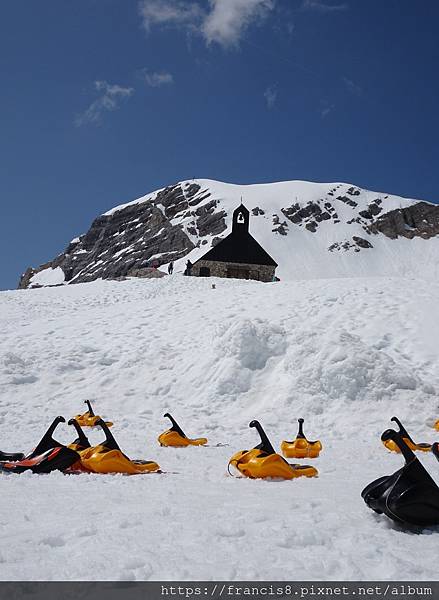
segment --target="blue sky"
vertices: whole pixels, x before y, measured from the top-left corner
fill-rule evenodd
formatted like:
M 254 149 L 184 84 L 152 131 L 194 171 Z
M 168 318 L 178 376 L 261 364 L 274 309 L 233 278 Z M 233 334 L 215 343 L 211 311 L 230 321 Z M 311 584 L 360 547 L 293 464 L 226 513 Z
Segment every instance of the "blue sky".
M 295 179 L 351 182 L 367 188 L 439 202 L 438 184 L 439 96 L 438 68 L 439 60 L 439 3 L 435 0 L 103 0 L 16 0 L 1 3 L 0 34 L 0 192 L 3 226 L 0 241 L 0 289 L 15 288 L 21 271 L 53 258 L 75 236 L 87 230 L 94 217 L 108 209 L 167 184 L 196 176 L 240 183 L 248 183 Z

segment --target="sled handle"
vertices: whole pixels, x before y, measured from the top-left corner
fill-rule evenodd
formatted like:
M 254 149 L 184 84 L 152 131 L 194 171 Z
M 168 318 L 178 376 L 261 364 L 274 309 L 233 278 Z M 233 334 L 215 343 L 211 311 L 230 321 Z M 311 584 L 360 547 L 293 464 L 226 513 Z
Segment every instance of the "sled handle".
M 394 416 L 394 417 L 391 418 L 391 421 L 395 422 L 398 426 L 399 428 L 399 432 L 401 435 L 401 436 L 405 437 L 411 441 L 413 443 L 414 443 L 413 439 L 411 437 L 408 433 L 407 431 L 398 418 Z
M 65 418 L 62 416 L 57 416 L 53 421 L 32 453 L 33 456 L 40 454 L 56 446 L 61 446 L 61 444 L 53 439 L 53 434 L 57 426 L 61 423 L 65 422 Z
M 96 421 L 95 425 L 100 426 L 107 438 L 100 445 L 104 446 L 110 450 L 117 450 L 121 451 L 121 450 L 114 437 L 103 419 L 100 419 Z
M 88 406 L 88 410 L 90 414 L 90 416 L 95 416 L 95 414 L 91 405 L 91 402 L 89 400 L 85 400 L 84 403 Z
M 164 416 L 170 420 L 172 424 L 171 431 L 175 431 L 185 438 L 187 437 L 183 431 L 175 420 L 170 414 L 171 413 L 165 413 Z
M 84 432 L 80 426 L 76 419 L 73 418 L 68 421 L 68 425 L 73 425 L 78 435 L 78 439 L 73 442 L 74 443 L 79 443 L 82 447 L 87 448 L 91 447 L 90 443 Z
M 299 418 L 298 420 L 299 426 L 297 437 L 297 438 L 306 439 L 306 438 L 303 432 L 303 426 L 304 420 L 303 418 Z
M 249 427 L 255 427 L 258 432 L 260 436 L 261 440 L 261 444 L 257 445 L 255 448 L 259 449 L 269 454 L 274 454 L 276 453 L 263 428 L 259 421 L 253 420 L 249 423 Z

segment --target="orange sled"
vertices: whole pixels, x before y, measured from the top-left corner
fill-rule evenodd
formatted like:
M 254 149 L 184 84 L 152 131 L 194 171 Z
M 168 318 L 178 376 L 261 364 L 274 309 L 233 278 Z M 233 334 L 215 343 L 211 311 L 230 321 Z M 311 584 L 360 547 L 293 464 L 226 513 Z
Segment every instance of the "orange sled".
M 424 443 L 415 443 L 410 436 L 402 424 L 397 417 L 392 417 L 391 421 L 395 422 L 399 427 L 399 433 L 406 445 L 413 451 L 432 452 L 432 444 Z M 396 442 L 391 438 L 382 440 L 384 445 L 388 450 L 399 453 L 401 452 L 400 448 Z
M 260 423 L 256 420 L 252 420 L 248 427 L 255 427 L 260 435 L 261 443 L 251 450 L 245 450 L 238 452 L 230 458 L 228 470 L 230 474 L 230 465 L 234 467 L 245 476 L 251 478 L 279 478 L 288 480 L 300 477 L 314 477 L 318 475 L 318 471 L 313 466 L 305 465 L 289 464 L 283 457 L 276 453 Z
M 76 415 L 74 418 L 78 424 L 82 427 L 92 427 L 96 426 L 101 418 L 99 415 L 95 415 L 93 409 L 89 400 L 85 400 L 84 402 L 88 407 L 88 411 L 87 411 L 81 415 Z M 106 423 L 107 427 L 112 427 L 113 423 L 108 421 L 104 423 Z
M 101 427 L 106 436 L 105 440 L 99 445 L 92 447 L 87 447 L 77 450 L 80 457 L 80 465 L 78 470 L 104 474 L 115 473 L 120 473 L 132 475 L 153 472 L 158 472 L 160 469 L 159 465 L 153 461 L 135 460 L 131 459 L 123 453 L 114 438 L 105 422 L 101 418 L 95 425 Z M 75 426 L 78 432 L 79 425 L 71 420 L 69 423 Z M 85 444 L 83 439 L 80 444 Z M 79 441 L 75 440 L 74 444 Z
M 284 440 L 281 444 L 281 450 L 284 457 L 291 458 L 317 458 L 322 450 L 322 445 L 320 441 L 311 441 L 307 440 L 303 432 L 303 427 L 304 419 L 298 419 L 299 427 L 298 433 L 295 440 L 290 442 Z
M 207 438 L 201 438 L 191 439 L 187 437 L 175 420 L 169 413 L 165 413 L 164 416 L 170 419 L 172 424 L 171 428 L 163 433 L 158 437 L 158 441 L 161 446 L 176 447 L 199 446 L 207 444 Z

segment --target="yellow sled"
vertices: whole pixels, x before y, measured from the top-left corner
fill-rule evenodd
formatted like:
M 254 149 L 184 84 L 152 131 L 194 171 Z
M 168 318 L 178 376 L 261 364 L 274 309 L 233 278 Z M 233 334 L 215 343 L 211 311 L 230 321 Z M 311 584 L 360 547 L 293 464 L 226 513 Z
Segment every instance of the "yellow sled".
M 298 419 L 299 426 L 299 430 L 295 440 L 290 442 L 284 440 L 281 444 L 281 450 L 284 457 L 291 458 L 317 458 L 322 450 L 322 445 L 320 441 L 308 441 L 303 433 L 303 427 L 304 419 Z
M 76 415 L 74 418 L 77 423 L 82 427 L 92 427 L 96 426 L 101 418 L 99 415 L 95 415 L 93 409 L 89 400 L 85 400 L 84 403 L 87 404 L 89 410 L 84 413 L 85 414 L 80 415 Z M 114 423 L 108 421 L 104 423 L 106 423 L 107 427 L 111 427 Z
M 105 422 L 101 419 L 95 424 L 101 427 L 107 437 L 102 443 L 94 447 L 89 447 L 79 451 L 82 471 L 107 474 L 110 473 L 120 473 L 132 475 L 159 471 L 160 468 L 158 464 L 152 461 L 134 460 L 127 457 L 120 449 L 118 445 Z
M 169 413 L 165 413 L 164 416 L 170 419 L 173 427 L 159 435 L 158 441 L 161 446 L 174 447 L 200 446 L 207 444 L 207 438 L 201 438 L 191 439 L 186 436 L 175 420 Z
M 424 443 L 415 443 L 397 417 L 392 417 L 391 421 L 395 422 L 399 427 L 399 433 L 405 443 L 412 451 L 431 452 L 432 450 L 432 444 Z M 387 439 L 383 441 L 384 446 L 390 451 L 400 453 L 401 451 L 398 445 L 391 439 Z
M 248 426 L 256 428 L 261 438 L 261 443 L 253 449 L 240 451 L 233 455 L 229 462 L 229 468 L 233 466 L 245 476 L 251 478 L 279 478 L 288 480 L 303 476 L 308 477 L 314 477 L 318 475 L 318 471 L 314 467 L 307 465 L 290 464 L 282 457 L 276 453 L 260 423 L 254 419 Z

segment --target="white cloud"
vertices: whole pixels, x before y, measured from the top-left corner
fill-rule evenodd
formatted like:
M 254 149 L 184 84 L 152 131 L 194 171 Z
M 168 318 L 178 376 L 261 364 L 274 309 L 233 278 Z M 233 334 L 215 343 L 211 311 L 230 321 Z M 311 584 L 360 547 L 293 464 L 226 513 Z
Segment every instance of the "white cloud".
M 160 87 L 164 85 L 171 84 L 173 83 L 173 74 L 166 72 L 159 72 L 149 73 L 145 68 L 141 73 L 143 80 L 151 87 Z
M 320 110 L 320 115 L 322 119 L 324 119 L 335 109 L 335 105 L 334 104 L 330 104 L 324 103 L 325 105 Z
M 287 23 L 286 26 L 287 31 L 290 36 L 292 35 L 295 29 L 295 23 L 292 21 L 291 21 Z
M 119 108 L 120 102 L 122 99 L 130 97 L 134 92 L 134 88 L 127 88 L 114 84 L 110 84 L 102 79 L 94 82 L 95 91 L 102 93 L 84 112 L 78 115 L 75 120 L 75 125 L 78 127 L 88 123 L 92 123 L 96 124 L 101 121 L 103 113 L 109 111 L 113 111 Z
M 149 31 L 153 25 L 162 26 L 171 26 L 183 28 L 188 31 L 200 34 L 205 40 L 207 44 L 217 43 L 225 47 L 237 46 L 241 37 L 250 25 L 262 21 L 274 7 L 276 0 L 209 0 L 207 9 L 203 7 L 197 2 L 191 2 L 179 0 L 141 0 L 138 4 L 144 30 Z
M 139 3 L 139 12 L 142 19 L 142 24 L 145 30 L 149 31 L 152 26 L 157 25 L 183 25 L 196 27 L 205 13 L 198 3 L 181 0 L 141 0 Z
M 263 20 L 274 7 L 274 0 L 210 0 L 211 11 L 204 20 L 202 27 L 202 32 L 208 45 L 215 42 L 223 46 L 237 46 L 243 33 L 252 23 Z
M 346 77 L 342 77 L 342 79 L 347 89 L 350 93 L 354 95 L 361 96 L 363 92 L 362 88 L 360 86 L 350 79 Z
M 340 11 L 347 10 L 349 7 L 347 3 L 337 4 L 328 4 L 320 0 L 303 0 L 302 6 L 302 10 L 308 11 L 312 11 L 324 13 L 335 12 Z
M 264 91 L 264 96 L 267 106 L 267 107 L 270 111 L 274 106 L 276 102 L 277 98 L 277 90 L 276 86 L 270 86 Z

